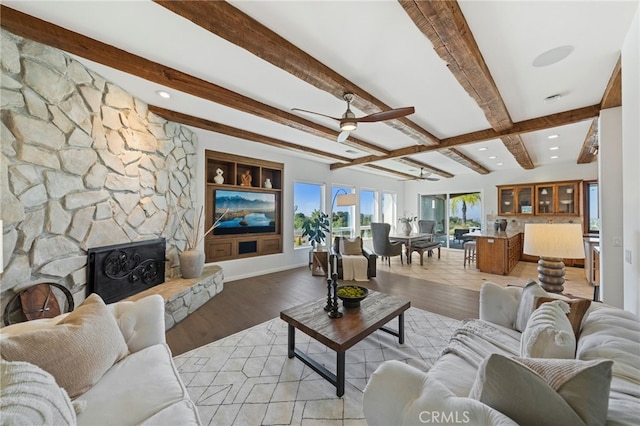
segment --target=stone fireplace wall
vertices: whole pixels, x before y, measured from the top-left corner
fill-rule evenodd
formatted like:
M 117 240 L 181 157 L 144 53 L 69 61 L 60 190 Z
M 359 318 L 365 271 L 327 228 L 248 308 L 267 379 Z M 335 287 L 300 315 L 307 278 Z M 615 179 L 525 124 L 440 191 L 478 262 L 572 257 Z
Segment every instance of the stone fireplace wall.
M 1 217 L 4 222 L 4 272 L 1 276 L 0 296 L 3 307 L 18 289 L 40 282 L 58 282 L 69 288 L 78 302 L 85 297 L 87 248 L 162 237 L 167 239 L 167 278 L 179 275 L 178 251 L 185 248 L 185 237 L 177 219 L 185 213 L 186 231 L 191 231 L 194 215 L 197 137 L 188 129 L 150 113 L 146 104 L 98 75 L 63 52 L 1 30 L 1 96 L 2 108 L 0 172 Z

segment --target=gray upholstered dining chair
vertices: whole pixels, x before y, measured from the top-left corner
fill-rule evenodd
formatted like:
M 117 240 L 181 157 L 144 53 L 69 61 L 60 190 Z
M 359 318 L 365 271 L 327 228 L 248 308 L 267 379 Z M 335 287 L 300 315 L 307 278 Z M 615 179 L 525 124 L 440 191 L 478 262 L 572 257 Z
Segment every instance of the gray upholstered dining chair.
M 371 228 L 373 247 L 373 251 L 384 260 L 386 258 L 390 267 L 390 258 L 393 256 L 400 256 L 401 264 L 403 263 L 402 252 L 402 243 L 399 242 L 393 243 L 389 240 L 390 226 L 388 223 L 371 223 Z
M 434 233 L 435 225 L 435 221 L 433 220 L 420 220 L 418 221 L 418 225 L 419 233 L 435 234 Z

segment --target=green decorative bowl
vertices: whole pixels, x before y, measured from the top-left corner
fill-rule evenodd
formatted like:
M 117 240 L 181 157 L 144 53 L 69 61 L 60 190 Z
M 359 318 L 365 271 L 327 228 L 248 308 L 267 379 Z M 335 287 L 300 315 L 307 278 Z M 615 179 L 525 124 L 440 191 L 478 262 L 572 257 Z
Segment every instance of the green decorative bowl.
M 360 302 L 367 297 L 369 292 L 367 288 L 359 286 L 349 285 L 337 286 L 337 297 L 341 299 L 343 303 L 344 308 L 356 308 L 360 307 Z

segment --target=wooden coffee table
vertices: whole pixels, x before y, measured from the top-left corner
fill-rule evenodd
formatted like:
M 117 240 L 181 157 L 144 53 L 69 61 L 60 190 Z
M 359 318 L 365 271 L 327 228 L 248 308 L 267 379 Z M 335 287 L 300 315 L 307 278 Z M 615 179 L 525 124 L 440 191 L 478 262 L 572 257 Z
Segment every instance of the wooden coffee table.
M 288 323 L 288 358 L 296 357 L 307 365 L 336 387 L 336 393 L 339 398 L 344 394 L 345 374 L 345 354 L 347 350 L 375 331 L 379 329 L 398 337 L 400 344 L 404 343 L 404 313 L 410 306 L 410 301 L 405 300 L 398 297 L 370 290 L 368 297 L 361 302 L 360 308 L 345 309 L 339 300 L 340 310 L 344 314 L 341 318 L 331 319 L 323 309 L 326 304 L 326 298 L 316 301 L 310 302 L 282 311 L 279 316 Z M 335 374 L 295 347 L 295 329 L 300 330 L 336 352 L 337 365 Z M 398 316 L 398 332 L 382 326 Z

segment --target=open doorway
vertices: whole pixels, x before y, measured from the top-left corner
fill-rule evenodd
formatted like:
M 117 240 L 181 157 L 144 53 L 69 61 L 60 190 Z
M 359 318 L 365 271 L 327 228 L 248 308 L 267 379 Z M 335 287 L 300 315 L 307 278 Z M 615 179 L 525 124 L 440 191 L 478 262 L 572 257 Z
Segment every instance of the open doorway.
M 463 193 L 456 193 L 421 195 L 419 199 L 420 211 L 420 219 L 435 221 L 435 238 L 444 247 L 458 249 L 462 249 L 464 242 L 470 239 L 465 234 L 481 228 L 482 220 L 482 198 L 480 192 L 467 192 Z

